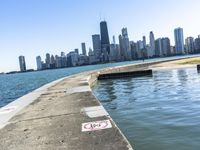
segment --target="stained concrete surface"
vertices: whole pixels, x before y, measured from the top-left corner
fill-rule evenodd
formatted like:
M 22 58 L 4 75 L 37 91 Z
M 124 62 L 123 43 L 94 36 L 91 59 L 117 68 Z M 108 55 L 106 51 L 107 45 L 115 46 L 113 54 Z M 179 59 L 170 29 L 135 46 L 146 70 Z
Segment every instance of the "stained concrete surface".
M 82 74 L 73 76 L 66 78 L 54 85 L 50 87 L 33 102 L 27 106 L 15 115 L 9 122 L 5 127 L 0 130 L 0 149 L 5 150 L 41 150 L 39 149 L 56 150 L 62 149 L 71 150 L 123 150 L 132 149 L 130 145 L 124 136 L 106 112 L 102 117 L 102 115 L 95 117 L 97 115 L 91 116 L 87 115 L 87 111 L 95 111 L 92 109 L 86 109 L 88 108 L 102 106 L 89 89 L 90 87 L 87 80 L 91 74 L 84 73 Z M 99 130 L 97 131 L 82 132 L 81 127 L 82 123 L 102 120 L 106 120 L 109 119 L 112 125 L 112 128 Z

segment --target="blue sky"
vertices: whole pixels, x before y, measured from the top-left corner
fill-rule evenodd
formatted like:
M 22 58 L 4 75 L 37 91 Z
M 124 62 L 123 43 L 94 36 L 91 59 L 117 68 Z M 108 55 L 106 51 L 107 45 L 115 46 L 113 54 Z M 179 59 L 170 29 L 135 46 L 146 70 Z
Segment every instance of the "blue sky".
M 120 33 L 122 27 L 127 27 L 130 40 L 140 40 L 143 35 L 147 35 L 147 41 L 149 36 L 149 31 L 153 31 L 156 38 L 168 36 L 171 40 L 171 43 L 174 44 L 173 29 L 180 26 L 184 28 L 184 37 L 193 36 L 195 37 L 200 34 L 200 22 L 199 18 L 200 10 L 199 8 L 200 4 L 200 0 L 0 0 L 0 72 L 4 71 L 19 70 L 18 55 L 24 55 L 26 60 L 27 68 L 36 68 L 35 56 L 41 55 L 43 60 L 46 53 L 48 52 L 52 54 L 60 54 L 61 51 L 68 52 L 81 47 L 80 42 L 86 42 L 87 49 L 92 46 L 91 34 L 99 33 L 100 14 L 101 14 L 101 18 L 107 20 L 110 40 L 113 34 L 117 37 Z

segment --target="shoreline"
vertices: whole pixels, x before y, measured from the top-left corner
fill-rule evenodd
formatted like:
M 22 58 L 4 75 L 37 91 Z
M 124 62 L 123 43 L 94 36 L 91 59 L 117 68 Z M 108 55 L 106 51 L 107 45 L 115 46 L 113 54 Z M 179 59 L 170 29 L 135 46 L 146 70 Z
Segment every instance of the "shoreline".
M 200 65 L 200 57 L 194 57 L 192 58 L 188 58 L 184 59 L 176 60 L 165 62 L 164 62 L 150 66 L 149 69 L 156 70 L 170 69 L 174 69 L 189 68 L 193 68 L 197 66 L 199 63 Z

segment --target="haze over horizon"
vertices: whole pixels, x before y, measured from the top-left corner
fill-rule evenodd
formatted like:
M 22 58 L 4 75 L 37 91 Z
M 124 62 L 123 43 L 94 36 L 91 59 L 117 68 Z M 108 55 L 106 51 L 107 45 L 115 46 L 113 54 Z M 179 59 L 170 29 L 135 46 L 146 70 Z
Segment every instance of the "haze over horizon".
M 155 35 L 155 38 L 164 37 L 169 37 L 173 46 L 174 44 L 174 28 L 181 27 L 184 29 L 184 37 L 192 36 L 195 37 L 200 34 L 200 21 L 198 21 L 200 10 L 198 7 L 200 6 L 200 1 L 196 0 L 164 0 L 166 1 L 155 0 L 151 1 L 147 0 L 125 0 L 127 1 L 113 0 L 108 1 L 106 0 L 83 0 L 72 1 L 60 0 L 59 1 L 53 0 L 2 0 L 0 3 L 0 50 L 1 54 L 0 61 L 0 72 L 6 72 L 14 70 L 19 70 L 19 65 L 18 56 L 24 55 L 26 60 L 27 69 L 36 68 L 36 62 L 35 57 L 39 55 L 44 59 L 46 53 L 55 54 L 60 54 L 61 50 L 66 53 L 77 48 L 81 49 L 81 42 L 85 42 L 88 50 L 90 46 L 92 49 L 92 34 L 99 34 L 99 28 L 100 18 L 107 21 L 110 40 L 112 41 L 111 37 L 115 34 L 117 43 L 118 43 L 118 35 L 120 34 L 123 27 L 127 27 L 130 40 L 136 41 L 142 39 L 143 34 L 147 37 L 147 41 L 149 44 L 149 32 L 153 31 Z

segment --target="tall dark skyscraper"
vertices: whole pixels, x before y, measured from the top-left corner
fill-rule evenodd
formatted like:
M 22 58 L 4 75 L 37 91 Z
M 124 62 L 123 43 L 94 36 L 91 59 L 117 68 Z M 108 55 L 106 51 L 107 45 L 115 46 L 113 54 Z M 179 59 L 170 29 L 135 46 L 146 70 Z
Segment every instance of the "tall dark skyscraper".
M 152 57 L 155 56 L 155 40 L 153 32 L 151 30 L 150 35 L 150 55 L 148 56 Z
M 110 44 L 108 30 L 106 21 L 102 21 L 101 23 L 100 21 L 100 25 L 101 41 L 101 48 L 103 56 L 102 59 L 104 60 L 101 60 L 106 62 L 109 61 L 110 48 Z
M 86 53 L 86 44 L 85 43 L 81 43 L 82 50 L 82 54 L 84 55 L 88 55 Z
M 24 56 L 19 56 L 19 60 L 20 70 L 22 72 L 26 71 L 26 67 L 25 58 Z

